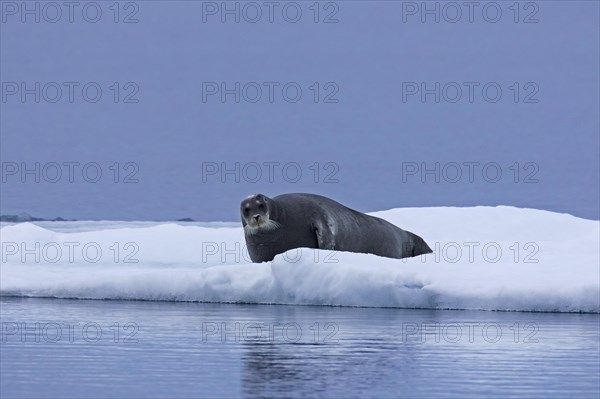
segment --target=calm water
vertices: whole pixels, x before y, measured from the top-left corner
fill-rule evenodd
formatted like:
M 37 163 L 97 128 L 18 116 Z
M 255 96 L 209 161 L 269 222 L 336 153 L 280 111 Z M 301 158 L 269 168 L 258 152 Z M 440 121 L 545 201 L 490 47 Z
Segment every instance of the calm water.
M 1 354 L 1 398 L 73 397 L 82 398 L 127 397 L 309 397 L 523 397 L 598 398 L 600 381 L 599 314 L 558 314 L 286 306 L 0 298 L 2 321 Z

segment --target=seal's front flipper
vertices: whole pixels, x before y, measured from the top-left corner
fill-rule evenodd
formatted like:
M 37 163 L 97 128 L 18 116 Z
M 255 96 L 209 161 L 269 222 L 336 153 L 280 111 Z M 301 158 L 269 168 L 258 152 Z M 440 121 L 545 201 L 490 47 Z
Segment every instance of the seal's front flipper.
M 319 220 L 312 224 L 317 238 L 318 249 L 335 250 L 335 239 L 331 224 Z

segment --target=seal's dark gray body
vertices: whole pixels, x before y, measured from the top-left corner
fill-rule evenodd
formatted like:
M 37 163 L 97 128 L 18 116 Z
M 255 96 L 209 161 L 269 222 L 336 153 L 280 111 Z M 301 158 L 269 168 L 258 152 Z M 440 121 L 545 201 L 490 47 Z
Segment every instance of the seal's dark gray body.
M 252 262 L 270 261 L 277 255 L 292 249 L 302 247 L 373 254 L 393 258 L 405 258 L 433 252 L 422 238 L 410 232 L 405 231 L 386 221 L 351 209 L 333 200 L 319 195 L 298 193 L 281 195 L 271 199 L 260 194 L 246 198 L 242 203 L 242 222 L 244 226 L 246 243 Z M 275 227 L 266 228 L 247 226 L 250 224 L 259 226 L 262 219 L 275 222 Z

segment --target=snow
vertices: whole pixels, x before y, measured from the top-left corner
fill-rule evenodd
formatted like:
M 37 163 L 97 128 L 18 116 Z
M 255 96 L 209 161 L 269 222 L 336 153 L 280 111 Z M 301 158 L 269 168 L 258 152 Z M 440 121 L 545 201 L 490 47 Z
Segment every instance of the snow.
M 0 295 L 4 296 L 259 303 L 346 306 L 565 312 L 600 312 L 600 222 L 547 211 L 502 207 L 447 208 L 449 207 L 395 209 L 374 214 L 423 237 L 435 253 L 402 260 L 384 258 L 373 255 L 303 249 L 290 251 L 269 262 L 252 264 L 245 250 L 242 224 L 219 223 L 59 222 L 4 224 L 0 230 L 1 242 Z

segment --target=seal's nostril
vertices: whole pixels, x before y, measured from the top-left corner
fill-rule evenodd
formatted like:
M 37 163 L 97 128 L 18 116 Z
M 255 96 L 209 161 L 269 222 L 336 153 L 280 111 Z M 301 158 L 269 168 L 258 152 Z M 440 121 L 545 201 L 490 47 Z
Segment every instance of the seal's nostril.
M 254 220 L 258 221 L 260 217 L 260 215 L 255 215 L 253 216 Z

